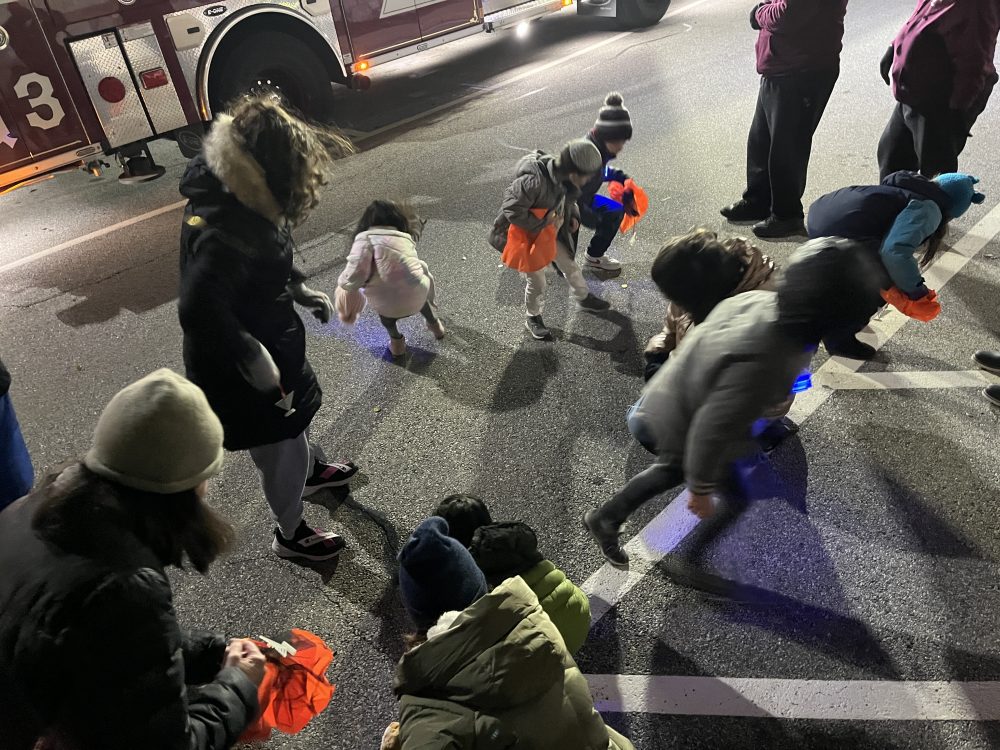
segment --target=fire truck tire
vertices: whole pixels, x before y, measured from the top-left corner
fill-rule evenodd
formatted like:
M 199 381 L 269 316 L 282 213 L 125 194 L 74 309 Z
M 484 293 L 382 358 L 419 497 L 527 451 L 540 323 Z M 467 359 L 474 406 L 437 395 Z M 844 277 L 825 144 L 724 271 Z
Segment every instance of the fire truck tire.
M 654 25 L 660 21 L 666 13 L 670 5 L 671 0 L 617 0 L 616 9 L 616 17 L 619 25 L 625 28 L 640 28 Z
M 293 107 L 309 118 L 321 121 L 328 120 L 332 113 L 334 98 L 331 81 L 323 73 L 326 69 L 323 61 L 309 45 L 294 35 L 280 30 L 261 30 L 242 36 L 231 45 L 220 47 L 210 70 L 208 88 L 210 104 L 214 112 L 224 111 L 229 104 L 246 93 L 271 89 L 279 91 Z

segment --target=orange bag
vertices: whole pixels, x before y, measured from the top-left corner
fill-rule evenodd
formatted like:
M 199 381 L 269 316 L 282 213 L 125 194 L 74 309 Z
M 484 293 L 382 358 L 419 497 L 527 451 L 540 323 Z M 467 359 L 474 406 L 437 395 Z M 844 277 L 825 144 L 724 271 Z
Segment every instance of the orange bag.
M 512 223 L 508 229 L 507 242 L 502 253 L 502 262 L 516 271 L 530 273 L 543 269 L 553 262 L 556 256 L 556 243 L 557 229 L 554 224 L 548 224 L 539 233 L 533 235 Z M 539 219 L 543 219 L 551 212 L 541 208 L 532 208 L 531 213 Z
M 609 195 L 612 199 L 624 205 L 626 191 L 631 190 L 633 194 L 632 209 L 636 212 L 634 216 L 628 213 L 623 217 L 620 227 L 620 232 L 624 234 L 631 230 L 645 214 L 649 207 L 649 199 L 647 193 L 629 177 L 624 184 L 619 182 L 611 182 L 608 189 Z
M 333 653 L 319 637 L 305 630 L 292 629 L 284 642 L 293 647 L 295 653 L 284 653 L 270 644 L 254 640 L 266 656 L 265 676 L 258 690 L 260 714 L 239 738 L 243 742 L 267 741 L 274 729 L 287 734 L 295 734 L 302 731 L 311 719 L 323 711 L 330 702 L 335 689 L 326 678 L 325 673 L 333 659 Z
M 887 290 L 882 290 L 881 295 L 885 301 L 907 316 L 922 322 L 930 322 L 941 312 L 941 308 L 936 291 L 932 290 L 924 297 L 917 300 L 913 300 L 895 286 Z

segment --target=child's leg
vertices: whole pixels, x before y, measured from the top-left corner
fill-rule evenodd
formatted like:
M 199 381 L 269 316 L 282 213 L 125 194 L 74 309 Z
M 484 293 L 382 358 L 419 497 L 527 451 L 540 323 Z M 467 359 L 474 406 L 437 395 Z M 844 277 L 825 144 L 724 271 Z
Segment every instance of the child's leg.
M 426 321 L 429 326 L 437 322 L 437 317 L 434 312 L 433 307 L 428 300 L 419 311 Z
M 617 526 L 624 524 L 628 517 L 646 502 L 656 496 L 681 484 L 684 480 L 683 470 L 677 466 L 657 462 L 630 480 L 628 484 L 598 510 L 601 519 Z
M 306 481 L 312 470 L 310 450 L 307 434 L 303 432 L 298 437 L 250 449 L 249 453 L 259 472 L 265 497 L 271 510 L 272 517 L 285 539 L 291 539 L 303 518 L 303 506 L 302 497 Z
M 527 316 L 531 317 L 540 316 L 544 309 L 545 300 L 544 297 L 546 285 L 545 270 L 542 270 L 529 273 L 522 273 L 526 281 L 525 296 L 525 306 Z
M 562 243 L 558 243 L 555 261 L 556 266 L 564 275 L 571 288 L 572 296 L 578 301 L 586 298 L 590 294 L 590 290 L 579 266 L 570 255 L 568 250 Z
M 379 317 L 382 324 L 389 334 L 390 338 L 399 339 L 403 337 L 397 326 L 398 319 L 380 315 Z

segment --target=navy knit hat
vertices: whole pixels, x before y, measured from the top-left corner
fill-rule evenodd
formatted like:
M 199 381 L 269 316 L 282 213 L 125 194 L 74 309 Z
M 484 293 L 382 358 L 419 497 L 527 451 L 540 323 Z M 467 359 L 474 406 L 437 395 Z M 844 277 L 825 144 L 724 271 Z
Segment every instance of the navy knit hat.
M 432 516 L 421 523 L 413 532 L 399 553 L 399 580 L 402 603 L 419 629 L 424 630 L 434 625 L 442 614 L 449 611 L 463 610 L 488 592 L 485 577 L 466 548 L 449 536 L 448 524 L 443 518 Z
M 623 96 L 617 92 L 611 92 L 606 96 L 604 105 L 600 110 L 594 126 L 594 133 L 603 141 L 631 140 L 633 132 L 629 111 L 623 105 Z

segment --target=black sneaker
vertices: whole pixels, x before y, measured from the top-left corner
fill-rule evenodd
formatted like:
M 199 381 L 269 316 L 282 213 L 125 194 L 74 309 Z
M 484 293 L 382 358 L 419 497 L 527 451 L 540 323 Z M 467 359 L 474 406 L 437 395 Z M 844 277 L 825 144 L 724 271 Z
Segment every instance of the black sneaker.
M 582 521 L 584 527 L 593 537 L 600 547 L 603 555 L 614 567 L 627 568 L 629 564 L 629 556 L 620 543 L 620 527 L 603 520 L 599 516 L 599 512 L 596 508 L 584 513 Z
M 772 214 L 765 219 L 752 226 L 753 233 L 758 237 L 765 239 L 777 239 L 795 236 L 803 236 L 807 234 L 803 218 L 780 219 Z
M 825 339 L 823 343 L 830 355 L 835 356 L 840 356 L 852 359 L 861 360 L 870 360 L 876 355 L 877 351 L 874 347 L 857 339 L 854 335 L 850 337 L 831 339 Z
M 358 468 L 351 462 L 327 464 L 315 460 L 313 472 L 306 482 L 302 496 L 305 497 L 325 488 L 342 486 L 350 482 L 351 478 L 357 473 Z
M 535 340 L 543 340 L 551 338 L 550 330 L 546 328 L 540 315 L 526 317 L 525 326 Z
M 1000 385 L 993 384 L 986 387 L 982 392 L 984 397 L 996 406 L 1000 406 Z
M 770 214 L 770 210 L 751 203 L 745 199 L 741 199 L 735 203 L 725 207 L 720 210 L 721 214 L 730 221 L 735 222 L 739 222 L 760 221 L 767 218 Z
M 303 520 L 295 531 L 292 539 L 286 539 L 276 527 L 271 549 L 281 558 L 299 558 L 314 561 L 324 561 L 334 558 L 342 552 L 346 545 L 345 539 L 334 533 L 312 528 Z
M 607 310 L 612 306 L 608 302 L 592 294 L 588 294 L 584 299 L 576 301 L 578 305 L 582 310 L 593 311 L 602 311 Z
M 994 351 L 981 350 L 975 352 L 973 356 L 973 361 L 982 369 L 995 374 L 1000 374 L 1000 352 Z

